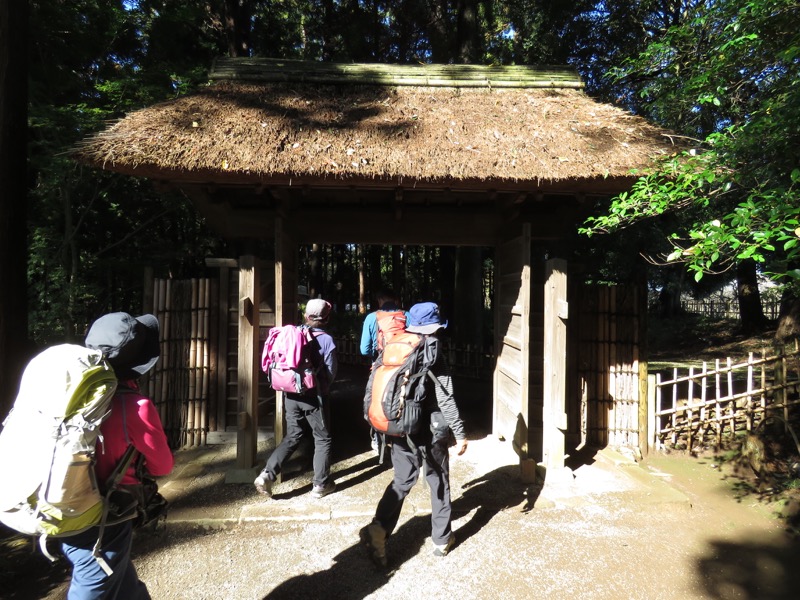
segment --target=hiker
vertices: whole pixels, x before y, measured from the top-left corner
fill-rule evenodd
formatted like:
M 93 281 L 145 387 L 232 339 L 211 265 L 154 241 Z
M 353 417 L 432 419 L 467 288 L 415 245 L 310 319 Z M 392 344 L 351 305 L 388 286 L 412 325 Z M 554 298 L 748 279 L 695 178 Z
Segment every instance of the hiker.
M 430 372 L 439 383 L 435 383 L 426 376 L 421 422 L 423 426 L 419 433 L 401 437 L 392 436 L 391 456 L 395 476 L 378 503 L 374 520 L 360 531 L 361 539 L 370 549 L 373 560 L 382 567 L 387 566 L 386 541 L 396 527 L 405 498 L 417 480 L 422 466 L 430 491 L 432 512 L 431 517 L 433 552 L 434 556 L 446 556 L 456 541 L 451 526 L 451 507 L 449 473 L 449 446 L 453 445 L 453 437 L 458 448 L 458 456 L 467 450 L 467 442 L 462 421 L 452 393 L 452 380 L 444 352 L 439 352 Z M 438 305 L 432 302 L 414 304 L 408 312 L 406 331 L 424 336 L 436 336 L 438 331 L 448 324 L 441 322 Z
M 379 291 L 376 296 L 376 301 L 378 309 L 368 314 L 365 318 L 363 325 L 360 346 L 360 351 L 363 356 L 367 356 L 371 362 L 375 360 L 379 352 L 377 315 L 381 311 L 394 312 L 401 311 L 395 294 L 392 290 L 384 288 Z
M 95 473 L 99 482 L 106 482 L 131 443 L 143 457 L 146 470 L 153 476 L 167 475 L 172 470 L 174 461 L 157 409 L 151 400 L 140 392 L 137 379 L 152 369 L 159 357 L 159 326 L 157 318 L 150 314 L 134 317 L 122 311 L 102 316 L 93 323 L 85 339 L 85 346 L 102 352 L 113 369 L 118 381 L 118 387 L 112 401 L 110 414 L 100 427 L 101 435 L 97 443 Z M 113 572 L 107 575 L 93 555 L 93 549 L 98 539 L 98 526 L 79 534 L 61 540 L 62 552 L 74 567 L 68 593 L 68 600 L 108 599 L 150 599 L 145 583 L 139 580 L 130 556 L 132 543 L 133 521 L 128 520 L 118 524 L 105 526 L 102 536 L 101 554 Z M 135 467 L 131 466 L 119 483 L 123 486 L 134 486 L 140 483 L 135 474 Z
M 336 376 L 338 367 L 336 349 L 333 338 L 321 328 L 328 323 L 332 307 L 330 303 L 322 299 L 310 299 L 306 305 L 305 316 L 305 323 L 310 328 L 316 342 L 311 347 L 318 357 L 312 357 L 312 362 L 320 363 L 320 368 L 317 374 L 319 387 L 306 394 L 284 393 L 284 411 L 286 423 L 286 436 L 269 457 L 264 468 L 255 480 L 254 484 L 258 492 L 270 496 L 273 485 L 285 462 L 294 452 L 302 440 L 305 423 L 310 427 L 314 442 L 313 468 L 314 472 L 311 495 L 316 498 L 321 498 L 335 491 L 335 484 L 330 474 L 331 437 L 330 430 L 330 407 L 325 397 Z
M 363 356 L 367 356 L 373 363 L 377 358 L 382 345 L 379 341 L 379 322 L 378 315 L 383 312 L 390 320 L 388 328 L 391 332 L 396 329 L 404 329 L 405 325 L 406 314 L 400 309 L 396 295 L 392 289 L 383 288 L 376 294 L 376 301 L 378 309 L 368 314 L 364 320 L 360 345 L 360 351 Z M 383 465 L 383 458 L 386 440 L 383 435 L 371 428 L 370 433 L 371 448 L 378 453 L 379 463 Z

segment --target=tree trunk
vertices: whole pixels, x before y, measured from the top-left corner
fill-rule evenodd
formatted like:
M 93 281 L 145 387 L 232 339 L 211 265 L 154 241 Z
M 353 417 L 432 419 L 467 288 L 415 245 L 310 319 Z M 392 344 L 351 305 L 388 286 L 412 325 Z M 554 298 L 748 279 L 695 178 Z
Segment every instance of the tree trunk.
M 27 334 L 27 241 L 26 237 L 27 201 L 26 155 L 27 117 L 27 2 L 0 2 L 0 279 L 4 289 L 0 296 L 0 356 L 2 360 L 0 367 L 0 420 L 5 417 L 16 395 L 20 375 L 30 353 Z
M 358 315 L 365 315 L 366 313 L 367 294 L 366 287 L 365 249 L 363 245 L 360 244 L 356 246 L 357 258 L 358 280 Z
M 737 293 L 742 330 L 746 333 L 751 333 L 759 331 L 766 325 L 766 319 L 763 312 L 758 284 L 756 265 L 755 261 L 747 259 L 739 262 L 737 266 Z
M 250 55 L 251 47 L 251 26 L 252 8 L 248 0 L 225 0 L 224 7 L 224 19 L 228 48 L 228 53 L 230 57 L 246 57 Z
M 658 300 L 658 312 L 661 317 L 673 317 L 678 315 L 682 312 L 681 301 L 681 296 L 683 289 L 683 285 L 686 273 L 684 269 L 680 268 L 678 270 L 672 269 L 672 276 L 667 278 L 663 284 L 659 293 Z
M 451 31 L 452 27 L 448 20 L 448 3 L 443 0 L 439 0 L 423 4 L 427 10 L 428 33 L 431 49 L 431 58 L 434 63 L 447 63 L 456 58 L 454 55 Z
M 375 310 L 377 307 L 375 301 L 375 297 L 378 291 L 385 287 L 391 287 L 390 280 L 384 281 L 381 266 L 384 254 L 389 252 L 388 247 L 382 246 L 371 245 L 367 247 L 368 249 L 368 278 L 367 297 L 366 299 L 370 306 L 370 310 Z
M 338 30 L 336 23 L 336 6 L 333 0 L 322 0 L 322 20 L 324 24 L 323 30 L 322 57 L 323 61 L 331 61 L 335 55 L 334 32 Z
M 781 303 L 778 324 L 775 336 L 775 342 L 783 344 L 800 337 L 800 296 L 796 290 L 787 285 L 781 299 Z
M 476 0 L 460 0 L 458 4 L 458 23 L 457 27 L 458 51 L 458 62 L 465 64 L 469 64 L 478 62 L 478 48 L 477 44 L 478 36 L 478 8 Z
M 452 316 L 454 321 L 456 317 L 455 307 L 456 301 L 455 295 L 456 293 L 456 248 L 451 246 L 440 247 L 440 279 L 439 283 L 441 298 L 442 313 L 445 317 Z
M 61 192 L 62 206 L 64 214 L 64 240 L 62 248 L 62 266 L 66 275 L 66 284 L 67 306 L 65 314 L 61 315 L 63 330 L 65 334 L 65 341 L 72 343 L 76 341 L 77 333 L 75 329 L 75 313 L 77 301 L 77 286 L 79 266 L 79 254 L 75 234 L 70 189 L 65 187 Z M 115 288 L 109 285 L 109 289 Z
M 322 292 L 322 275 L 320 261 L 320 248 L 318 244 L 313 244 L 311 248 L 309 266 L 310 270 L 309 281 L 309 287 L 308 294 L 311 299 L 319 297 Z
M 408 291 L 404 285 L 405 275 L 405 271 L 401 254 L 402 248 L 400 245 L 394 244 L 391 248 L 392 255 L 391 259 L 392 271 L 392 286 L 396 295 L 400 300 L 402 305 L 408 307 Z
M 327 293 L 333 297 L 328 299 L 334 306 L 339 313 L 344 313 L 346 302 L 345 298 L 346 276 L 347 271 L 346 264 L 346 250 L 344 246 L 340 245 L 332 245 L 334 263 L 333 268 L 334 277 L 332 282 L 333 288 Z

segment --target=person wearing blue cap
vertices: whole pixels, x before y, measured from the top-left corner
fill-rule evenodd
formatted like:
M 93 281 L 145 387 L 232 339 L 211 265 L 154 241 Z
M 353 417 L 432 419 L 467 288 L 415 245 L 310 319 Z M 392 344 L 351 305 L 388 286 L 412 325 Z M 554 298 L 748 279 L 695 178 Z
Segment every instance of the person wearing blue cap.
M 451 525 L 451 504 L 449 474 L 449 449 L 454 439 L 460 456 L 467 450 L 467 440 L 459 411 L 453 396 L 452 376 L 444 352 L 439 351 L 430 371 L 439 382 L 435 384 L 427 377 L 424 410 L 431 427 L 424 427 L 420 433 L 403 437 L 392 437 L 391 454 L 394 476 L 378 504 L 373 521 L 360 531 L 360 537 L 370 550 L 371 558 L 381 567 L 387 567 L 386 543 L 397 524 L 406 497 L 418 479 L 422 467 L 430 490 L 433 555 L 443 557 L 449 553 L 456 541 Z M 406 331 L 424 336 L 436 336 L 439 331 L 447 326 L 447 322 L 442 322 L 438 305 L 432 302 L 414 304 L 408 312 Z

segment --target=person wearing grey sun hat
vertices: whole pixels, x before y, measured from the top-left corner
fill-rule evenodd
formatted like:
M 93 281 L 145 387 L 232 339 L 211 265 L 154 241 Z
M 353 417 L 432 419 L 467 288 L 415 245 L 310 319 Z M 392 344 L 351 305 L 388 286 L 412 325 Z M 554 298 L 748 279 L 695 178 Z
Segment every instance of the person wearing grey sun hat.
M 114 312 L 100 317 L 91 326 L 85 339 L 86 347 L 101 351 L 117 376 L 118 384 L 108 417 L 103 421 L 97 443 L 95 470 L 96 481 L 106 483 L 131 444 L 143 460 L 144 469 L 152 476 L 161 476 L 170 473 L 175 462 L 157 410 L 151 400 L 140 392 L 137 379 L 152 369 L 159 359 L 159 325 L 156 316 L 148 314 L 136 317 L 124 312 Z M 147 587 L 138 577 L 131 558 L 133 534 L 133 520 L 104 526 L 101 547 L 97 549 L 111 568 L 111 573 L 107 573 L 94 558 L 95 546 L 99 538 L 97 526 L 63 539 L 61 543 L 62 552 L 73 567 L 68 595 L 70 599 L 113 598 L 150 599 Z M 136 492 L 142 488 L 135 466 L 131 466 L 121 479 L 120 486 Z
M 316 388 L 310 393 L 301 394 L 285 392 L 283 400 L 286 431 L 282 441 L 268 457 L 265 466 L 254 481 L 255 488 L 261 494 L 271 497 L 273 487 L 284 465 L 300 444 L 306 432 L 310 432 L 314 442 L 313 471 L 311 497 L 321 498 L 334 492 L 336 487 L 331 471 L 331 456 L 332 440 L 330 426 L 330 403 L 325 398 L 338 372 L 338 361 L 334 339 L 322 328 L 328 323 L 332 310 L 332 305 L 324 299 L 316 298 L 308 301 L 305 308 L 305 326 L 313 337 L 312 343 L 307 346 L 311 351 L 308 357 L 314 367 L 318 379 Z

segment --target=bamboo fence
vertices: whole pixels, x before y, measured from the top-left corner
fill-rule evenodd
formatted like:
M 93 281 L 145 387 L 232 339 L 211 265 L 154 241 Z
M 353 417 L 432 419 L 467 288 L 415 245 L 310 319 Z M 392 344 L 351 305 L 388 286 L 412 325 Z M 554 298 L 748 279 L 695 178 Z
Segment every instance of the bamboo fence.
M 580 443 L 603 447 L 608 445 L 638 448 L 640 440 L 640 355 L 641 321 L 645 308 L 643 291 L 635 286 L 587 286 L 581 286 L 577 295 L 579 324 L 578 329 L 578 389 L 574 392 L 580 397 L 579 418 Z
M 211 285 L 210 279 L 195 279 L 180 281 L 165 279 L 156 279 L 154 283 L 154 311 L 159 320 L 161 329 L 161 358 L 148 382 L 148 392 L 157 407 L 171 446 L 176 447 L 205 445 L 209 426 L 210 357 L 209 344 L 210 289 Z
M 768 356 L 765 350 L 759 358 L 750 352 L 746 361 L 735 364 L 731 358 L 714 360 L 713 368 L 705 361 L 701 367 L 674 368 L 671 379 L 662 379 L 662 372 L 655 375 L 655 395 L 653 443 L 657 449 L 674 448 L 692 449 L 699 446 L 721 447 L 727 441 L 742 433 L 751 432 L 763 421 L 775 415 L 786 425 L 795 416 L 800 402 L 800 347 L 796 339 L 794 344 L 782 348 Z

